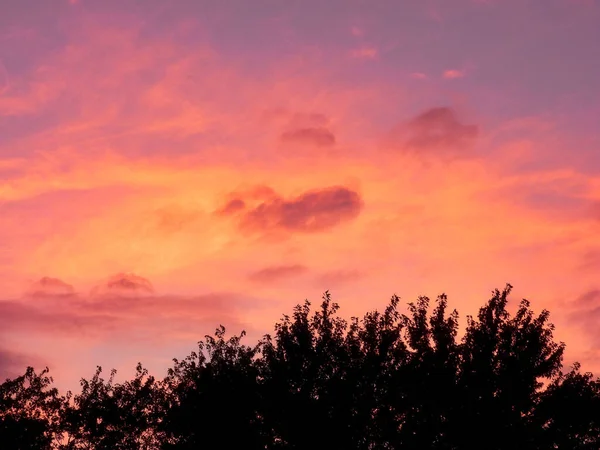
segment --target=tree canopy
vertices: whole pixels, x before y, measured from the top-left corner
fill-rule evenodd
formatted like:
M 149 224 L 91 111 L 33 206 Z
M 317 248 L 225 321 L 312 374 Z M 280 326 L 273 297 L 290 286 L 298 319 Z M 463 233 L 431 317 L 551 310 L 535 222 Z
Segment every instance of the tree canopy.
M 536 315 L 524 299 L 514 314 L 507 312 L 509 287 L 495 291 L 476 316 L 467 318 L 465 329 L 460 333 L 458 311 L 450 311 L 445 294 L 432 301 L 424 296 L 409 304 L 406 313 L 400 313 L 398 297 L 393 296 L 385 310 L 368 312 L 361 318 L 342 319 L 328 292 L 315 310 L 307 300 L 277 322 L 272 335 L 267 335 L 252 347 L 242 343 L 245 333 L 228 337 L 223 326 L 199 343 L 198 349 L 183 360 L 174 360 L 165 378 L 158 381 L 139 364 L 134 379 L 123 383 L 114 383 L 114 371 L 104 380 L 100 366 L 90 380 L 82 379 L 80 393 L 59 395 L 45 369 L 39 374 L 29 367 L 24 375 L 0 384 L 0 446 L 3 450 L 46 449 L 134 450 L 233 449 L 327 449 L 372 450 L 405 449 L 457 450 L 468 449 L 579 450 L 600 448 L 600 380 L 582 371 L 578 363 L 565 372 L 563 366 L 564 344 L 554 341 L 548 310 Z

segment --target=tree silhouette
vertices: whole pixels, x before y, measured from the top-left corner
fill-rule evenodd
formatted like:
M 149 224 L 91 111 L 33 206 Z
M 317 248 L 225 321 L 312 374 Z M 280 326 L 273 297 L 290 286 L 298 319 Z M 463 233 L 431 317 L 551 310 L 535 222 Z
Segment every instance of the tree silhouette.
M 62 414 L 62 429 L 67 437 L 60 447 L 63 450 L 88 449 L 142 450 L 158 448 L 157 436 L 154 430 L 159 418 L 157 408 L 161 391 L 153 376 L 148 376 L 148 371 L 138 364 L 134 379 L 121 384 L 115 384 L 113 380 L 116 373 L 114 369 L 106 382 L 101 376 L 103 370 L 99 366 L 91 380 L 81 379 L 81 392 L 74 396 L 67 394 L 67 405 Z
M 572 370 L 566 374 L 560 374 L 539 397 L 540 401 L 537 408 L 537 425 L 544 430 L 543 444 L 537 448 L 550 448 L 588 450 L 600 448 L 600 379 L 594 380 L 591 373 L 580 373 L 580 364 L 575 364 Z
M 174 360 L 174 366 L 170 369 L 164 383 L 164 416 L 157 429 L 164 438 L 162 448 L 167 449 L 233 448 L 256 449 L 264 449 L 267 442 L 263 435 L 258 386 L 259 372 L 255 360 L 260 347 L 249 347 L 239 344 L 245 333 L 225 340 L 225 327 L 219 327 L 214 336 L 206 336 L 204 341 L 199 341 L 199 351 L 193 353 L 182 361 Z
M 554 341 L 548 310 L 536 315 L 524 299 L 513 316 L 506 310 L 511 286 L 496 291 L 475 317 L 468 317 L 460 339 L 458 311 L 449 311 L 445 294 L 432 302 L 425 296 L 410 304 L 403 315 L 399 310 L 399 298 L 394 296 L 384 310 L 367 312 L 363 317 L 346 320 L 338 315 L 339 307 L 326 292 L 318 309 L 312 310 L 308 300 L 276 323 L 273 335 L 266 335 L 254 347 L 242 344 L 244 333 L 227 338 L 223 326 L 199 343 L 198 350 L 182 360 L 175 360 L 165 379 L 157 381 L 139 364 L 134 379 L 120 384 L 114 382 L 114 372 L 104 381 L 100 367 L 90 380 L 81 380 L 81 393 L 59 396 L 45 370 L 39 376 L 30 368 L 24 376 L 0 385 L 0 449 L 109 449 L 130 450 L 229 449 L 342 449 L 371 450 L 404 449 L 459 450 L 468 449 L 587 450 L 600 448 L 600 380 L 581 372 L 578 364 L 565 373 L 561 370 L 565 345 Z
M 28 367 L 24 375 L 11 380 L 6 380 L 0 387 L 0 448 L 4 449 L 35 450 L 49 448 L 55 440 L 60 438 L 60 422 L 64 399 L 59 396 L 57 389 L 51 387 L 53 380 L 48 375 L 48 368 L 37 374 L 32 367 Z

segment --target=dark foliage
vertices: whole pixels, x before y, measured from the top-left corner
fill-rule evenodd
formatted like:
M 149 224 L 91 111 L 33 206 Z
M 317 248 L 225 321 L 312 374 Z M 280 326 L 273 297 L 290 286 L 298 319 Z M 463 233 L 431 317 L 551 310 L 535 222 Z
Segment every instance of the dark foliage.
M 61 425 L 60 421 L 65 399 L 60 397 L 57 390 L 51 387 L 53 380 L 49 377 L 47 368 L 40 373 L 36 373 L 33 368 L 29 367 L 24 375 L 12 380 L 6 380 L 0 387 L 0 448 L 5 449 L 33 450 L 49 448 L 55 440 L 59 438 Z
M 223 326 L 199 343 L 199 350 L 181 361 L 176 359 L 165 380 L 156 380 L 139 364 L 134 379 L 121 384 L 113 382 L 114 372 L 104 381 L 100 367 L 90 380 L 82 380 L 80 394 L 59 396 L 45 370 L 39 375 L 29 368 L 25 375 L 0 385 L 0 449 L 122 450 L 255 449 L 403 449 L 460 450 L 464 449 L 585 450 L 600 449 L 600 381 L 576 365 L 567 374 L 562 371 L 564 344 L 555 342 L 547 310 L 536 316 L 525 299 L 513 316 L 506 311 L 510 285 L 502 291 L 496 291 L 475 317 L 468 317 L 460 340 L 458 312 L 449 311 L 446 296 L 440 296 L 433 306 L 425 296 L 408 305 L 406 315 L 398 310 L 399 298 L 393 297 L 384 312 L 374 311 L 347 321 L 338 316 L 338 307 L 326 293 L 320 307 L 314 312 L 309 302 L 297 306 L 291 316 L 284 316 L 275 327 L 274 334 L 265 336 L 255 347 L 241 344 L 244 334 L 227 338 Z

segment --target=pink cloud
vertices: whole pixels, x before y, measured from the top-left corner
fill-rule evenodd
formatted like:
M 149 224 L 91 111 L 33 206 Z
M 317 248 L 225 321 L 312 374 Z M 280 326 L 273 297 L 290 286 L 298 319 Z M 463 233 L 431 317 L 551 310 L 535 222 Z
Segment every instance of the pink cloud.
M 57 278 L 43 277 L 40 280 L 33 284 L 27 293 L 28 296 L 35 297 L 71 296 L 75 294 L 75 291 L 72 285 L 68 284 Z
M 8 72 L 5 66 L 2 62 L 2 60 L 0 60 L 0 96 L 5 94 L 8 90 L 10 86 L 10 81 Z
M 352 35 L 356 37 L 360 37 L 364 35 L 364 30 L 360 27 L 356 26 L 352 26 L 350 30 Z
M 355 269 L 341 269 L 337 270 L 328 270 L 316 277 L 315 282 L 316 285 L 324 290 L 328 290 L 334 287 L 338 287 L 344 284 L 349 283 L 356 282 L 363 278 L 366 274 L 365 273 Z
M 598 329 L 598 324 L 600 320 L 600 290 L 596 289 L 592 289 L 582 294 L 571 303 L 569 305 L 568 317 L 572 325 L 576 326 L 584 330 L 588 338 L 592 339 L 594 344 L 593 347 L 597 349 L 600 344 L 600 333 Z
M 109 278 L 104 284 L 97 286 L 92 289 L 91 296 L 124 296 L 128 297 L 133 296 L 146 296 L 154 294 L 154 289 L 149 280 L 132 273 L 119 273 Z
M 432 20 L 438 23 L 443 23 L 444 19 L 439 9 L 432 5 L 428 5 L 427 8 L 427 16 Z
M 185 331 L 190 337 L 200 322 L 211 328 L 224 320 L 229 323 L 236 322 L 240 307 L 244 307 L 239 295 L 228 293 L 214 293 L 194 296 L 164 295 L 155 294 L 153 287 L 147 279 L 133 274 L 118 274 L 96 288 L 88 295 L 77 294 L 72 286 L 57 279 L 43 277 L 34 287 L 43 286 L 44 302 L 38 301 L 41 295 L 38 290 L 30 290 L 19 300 L 0 300 L 0 328 L 5 332 L 27 333 L 32 332 L 61 336 L 71 336 L 78 335 L 79 339 L 96 341 L 106 339 L 111 335 L 128 336 L 133 339 L 142 334 L 152 339 L 156 339 Z M 68 295 L 62 294 L 68 287 Z
M 321 189 L 307 191 L 299 196 L 287 199 L 274 195 L 267 200 L 253 206 L 248 206 L 243 198 L 231 200 L 219 213 L 228 215 L 237 213 L 239 217 L 239 225 L 242 230 L 267 233 L 271 232 L 300 233 L 311 233 L 324 231 L 342 223 L 352 220 L 360 214 L 363 206 L 363 200 L 357 192 L 342 186 L 334 186 Z M 231 207 L 232 203 L 239 200 L 243 201 L 236 204 L 236 208 Z
M 305 273 L 309 270 L 306 266 L 299 264 L 293 264 L 289 265 L 284 265 L 270 266 L 251 273 L 249 277 L 253 281 L 264 283 L 276 282 L 280 280 L 298 276 Z
M 14 300 L 0 300 L 0 323 L 4 332 L 30 332 L 34 331 L 38 334 L 43 333 L 70 335 L 79 334 L 82 339 L 116 330 L 118 326 L 118 321 L 116 317 L 108 315 L 83 313 L 80 312 L 81 301 L 77 298 L 71 297 L 57 297 L 47 298 L 45 302 L 36 302 L 30 301 L 26 298 L 18 301 Z
M 448 79 L 455 79 L 462 78 L 466 76 L 466 72 L 454 69 L 450 69 L 443 72 L 443 78 Z
M 34 365 L 37 359 L 28 354 L 16 352 L 10 349 L 0 347 L 0 381 L 3 381 L 7 378 L 11 378 L 19 376 L 23 374 L 28 366 Z
M 429 77 L 425 74 L 420 72 L 412 72 L 410 76 L 415 79 L 426 79 Z
M 284 132 L 280 137 L 281 142 L 288 144 L 304 144 L 313 145 L 319 147 L 330 147 L 335 145 L 336 141 L 335 135 L 328 129 L 323 127 L 314 127 L 312 128 L 302 128 Z
M 406 123 L 398 126 L 394 129 L 388 139 L 388 146 L 404 152 L 416 152 L 421 155 L 435 155 L 442 156 L 446 155 L 461 156 L 467 155 L 479 133 L 477 125 L 466 125 L 460 122 L 454 110 L 447 107 L 435 107 L 420 114 Z

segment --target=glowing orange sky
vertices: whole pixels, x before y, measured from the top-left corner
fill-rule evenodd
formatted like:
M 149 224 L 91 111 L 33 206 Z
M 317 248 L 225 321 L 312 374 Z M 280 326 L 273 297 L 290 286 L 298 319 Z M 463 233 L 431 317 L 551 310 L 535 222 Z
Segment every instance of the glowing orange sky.
M 221 322 L 237 333 L 243 328 L 256 340 L 295 304 L 307 298 L 316 302 L 327 288 L 347 315 L 382 307 L 394 292 L 407 302 L 422 294 L 434 297 L 444 291 L 464 318 L 508 281 L 515 286 L 513 301 L 527 296 L 535 310 L 550 309 L 558 338 L 568 343 L 567 364 L 578 358 L 588 370 L 600 371 L 600 288 L 597 275 L 600 264 L 600 61 L 591 56 L 600 41 L 600 6 L 594 0 L 486 1 L 479 0 L 282 2 L 266 1 L 27 1 L 16 2 L 0 14 L 0 336 L 0 375 L 18 373 L 25 364 L 49 364 L 59 384 L 71 387 L 80 376 L 91 376 L 96 364 L 130 373 L 139 359 L 158 374 Z

